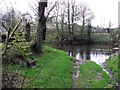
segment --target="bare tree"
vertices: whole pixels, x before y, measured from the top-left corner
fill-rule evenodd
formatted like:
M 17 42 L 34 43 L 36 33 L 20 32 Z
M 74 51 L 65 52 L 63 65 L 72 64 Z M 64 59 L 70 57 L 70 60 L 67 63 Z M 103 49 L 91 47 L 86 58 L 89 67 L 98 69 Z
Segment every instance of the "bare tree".
M 8 29 L 10 27 L 12 30 L 14 27 L 18 21 L 18 18 L 19 20 L 21 16 L 21 12 L 20 11 L 16 11 L 16 8 L 14 6 L 15 2 L 13 0 L 13 2 L 5 0 L 1 2 L 1 4 L 2 2 L 1 7 L 4 7 L 4 9 L 0 9 L 1 15 L 2 13 L 2 21 L 4 22 Z M 17 14 L 18 12 L 19 14 L 20 15 Z
M 58 32 L 59 29 L 58 22 L 59 10 L 59 3 L 57 3 L 54 13 L 56 18 L 56 29 Z
M 79 16 L 82 18 L 80 20 L 82 24 L 81 34 L 81 38 L 83 38 L 83 31 L 85 27 L 89 22 L 90 21 L 94 18 L 94 15 L 92 11 L 86 3 L 82 3 L 78 6 Z
M 61 40 L 65 39 L 63 37 L 64 29 L 64 25 L 65 15 L 65 11 L 64 7 L 66 7 L 66 6 L 65 2 L 60 3 L 61 5 Z
M 72 28 L 71 29 L 73 34 L 74 32 L 74 23 L 75 19 L 74 21 L 75 13 L 75 0 L 72 0 L 71 4 L 72 2 L 72 13 L 71 18 Z
M 61 40 L 63 35 L 61 34 L 63 34 L 64 26 L 65 10 L 66 6 L 66 5 L 65 1 L 59 0 L 57 0 L 56 6 L 55 7 L 52 11 L 52 12 L 50 13 L 54 15 L 51 15 L 51 19 L 53 19 L 56 26 L 57 35 L 59 40 Z M 61 27 L 60 29 L 59 25 L 60 23 Z M 55 20 L 54 21 L 54 19 L 55 19 Z
M 53 2 L 48 2 L 48 6 L 46 8 L 44 13 L 46 17 L 47 21 L 48 19 L 48 18 L 52 11 L 55 7 L 57 3 L 58 0 L 57 0 Z M 31 9 L 35 14 L 36 16 L 38 12 L 38 5 L 37 5 L 39 2 L 39 0 L 35 0 L 37 1 L 33 1 L 31 5 L 31 1 L 30 0 L 29 5 Z
M 67 11 L 68 17 L 68 26 L 69 34 L 71 32 L 70 23 L 70 1 L 68 0 L 67 5 L 68 3 L 68 9 L 67 7 L 68 13 Z

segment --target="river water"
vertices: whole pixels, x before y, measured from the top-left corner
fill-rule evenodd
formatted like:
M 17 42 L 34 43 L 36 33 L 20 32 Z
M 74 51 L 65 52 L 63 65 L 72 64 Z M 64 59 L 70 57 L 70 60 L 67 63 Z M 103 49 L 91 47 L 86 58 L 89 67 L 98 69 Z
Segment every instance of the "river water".
M 71 57 L 75 57 L 76 59 L 74 63 L 74 68 L 75 68 L 73 76 L 73 79 L 77 79 L 79 76 L 79 68 L 82 63 L 87 60 L 93 61 L 102 67 L 105 72 L 111 77 L 111 76 L 108 71 L 104 68 L 104 62 L 107 61 L 105 60 L 109 58 L 112 53 L 112 47 L 109 45 L 69 45 L 71 44 L 65 45 L 61 45 L 61 43 L 58 47 L 57 45 L 58 49 L 60 49 L 66 51 L 69 56 Z
M 106 58 L 107 60 L 112 53 L 112 50 L 110 45 L 73 45 L 67 44 L 69 45 L 59 45 L 58 48 L 67 52 L 70 57 L 72 57 L 72 56 L 76 58 L 78 60 L 90 60 L 95 62 L 100 65 L 104 65 L 103 64 L 106 60 Z

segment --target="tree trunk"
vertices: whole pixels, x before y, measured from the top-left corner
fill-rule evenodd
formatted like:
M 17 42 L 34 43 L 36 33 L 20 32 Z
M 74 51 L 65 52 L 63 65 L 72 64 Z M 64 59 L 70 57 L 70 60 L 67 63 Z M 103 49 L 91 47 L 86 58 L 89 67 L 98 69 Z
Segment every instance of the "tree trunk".
M 37 33 L 35 43 L 32 47 L 32 50 L 34 50 L 34 52 L 40 54 L 42 51 L 42 44 L 44 39 L 45 41 L 46 29 L 46 17 L 44 16 L 45 8 L 46 6 L 47 8 L 47 2 L 39 2 L 38 13 L 38 22 Z
M 72 3 L 72 18 L 71 16 L 72 24 L 72 32 L 74 35 L 74 3 Z
M 83 18 L 82 24 L 81 35 L 81 39 L 83 39 L 83 32 L 85 25 L 85 21 L 84 14 L 82 18 Z
M 88 24 L 87 33 L 87 43 L 90 43 L 91 41 L 91 24 Z

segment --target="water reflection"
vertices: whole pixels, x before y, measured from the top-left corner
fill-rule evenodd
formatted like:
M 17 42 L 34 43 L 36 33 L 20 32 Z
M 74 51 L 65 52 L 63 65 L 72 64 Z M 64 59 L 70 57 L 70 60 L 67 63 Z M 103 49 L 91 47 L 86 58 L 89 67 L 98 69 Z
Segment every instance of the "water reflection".
M 109 59 L 110 53 L 109 52 L 111 49 L 112 48 L 108 45 L 90 45 L 86 46 L 74 45 L 63 45 L 62 48 L 62 50 L 64 50 L 69 53 L 68 54 L 71 58 L 72 56 L 76 57 L 77 60 L 90 60 L 95 62 L 100 65 L 102 65 L 105 61 L 108 57 Z
M 85 60 L 90 60 L 91 59 L 91 55 L 89 54 L 91 54 L 90 47 L 86 46 L 85 48 L 83 47 L 80 48 L 82 49 L 79 49 L 75 57 L 76 57 L 77 60 L 82 60 L 80 59 Z
M 83 59 L 81 58 L 82 56 L 79 51 L 76 55 L 76 59 L 79 60 Z
M 90 54 L 91 58 L 90 60 L 91 60 L 97 63 L 98 64 L 102 65 L 105 61 L 105 60 L 109 58 L 109 55 L 103 54 L 103 53 L 98 51 L 98 53 L 97 51 L 94 55 L 93 53 Z
M 86 47 L 86 49 L 85 50 L 81 49 L 81 51 L 77 52 L 76 56 L 75 56 L 77 60 L 90 60 L 96 62 L 96 63 L 101 65 L 102 64 L 106 61 L 105 60 L 109 58 L 109 55 L 106 54 L 105 51 L 97 50 L 91 50 L 91 49 Z M 83 50 L 83 51 L 82 52 L 82 50 Z M 72 54 L 72 56 L 73 56 L 73 55 Z

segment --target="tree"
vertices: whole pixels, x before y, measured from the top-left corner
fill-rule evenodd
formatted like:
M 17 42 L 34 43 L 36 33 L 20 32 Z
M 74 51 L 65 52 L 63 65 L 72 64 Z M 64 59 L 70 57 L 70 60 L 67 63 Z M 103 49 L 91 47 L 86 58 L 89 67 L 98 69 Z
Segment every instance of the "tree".
M 90 43 L 91 39 L 91 22 L 89 22 L 87 28 L 88 26 L 87 31 L 87 43 Z
M 48 17 L 52 17 L 53 15 L 51 15 L 51 13 L 53 10 L 55 8 L 58 2 L 57 2 L 58 0 L 56 0 L 55 2 L 47 2 L 48 5 L 47 5 L 46 9 L 44 13 L 46 17 L 46 20 L 49 20 L 49 18 Z M 36 1 L 32 0 L 33 2 L 30 1 L 29 3 L 29 6 L 30 6 L 31 10 L 34 12 L 35 15 L 37 15 L 38 12 L 37 12 L 38 11 L 38 5 L 37 5 L 39 3 L 39 0 L 36 0 Z M 43 0 L 44 1 L 44 0 Z M 51 16 L 50 15 L 51 15 Z
M 72 12 L 71 19 L 72 27 L 71 30 L 73 34 L 74 32 L 74 23 L 75 11 L 75 0 L 74 1 L 72 0 Z
M 13 29 L 18 21 L 19 18 L 20 20 L 21 16 L 22 16 L 20 11 L 16 11 L 16 9 L 13 4 L 14 3 L 15 5 L 15 1 L 11 2 L 12 1 L 3 0 L 1 3 L 0 14 L 2 15 L 1 18 L 2 20 L 0 21 L 4 22 L 5 25 L 8 30 L 9 30 L 9 28 Z M 4 10 L 3 8 L 4 6 Z
M 64 37 L 63 39 L 64 27 L 64 23 L 65 13 L 64 15 L 65 10 L 64 7 L 65 2 L 64 1 L 61 5 L 63 6 L 61 9 L 61 38 L 63 41 Z
M 67 5 L 68 3 L 68 9 L 67 7 L 68 13 L 67 11 L 68 17 L 68 27 L 69 33 L 71 33 L 70 22 L 70 4 L 69 0 L 68 0 Z
M 57 34 L 58 35 L 58 39 L 60 39 L 59 32 L 60 34 L 59 29 L 59 25 L 58 21 L 59 13 L 59 9 L 60 5 L 58 1 L 55 8 L 53 11 L 54 15 L 52 16 L 56 18 L 55 19 L 56 24 L 55 22 Z
M 54 19 L 55 27 L 56 25 L 57 36 L 59 40 L 62 40 L 63 38 L 64 25 L 65 13 L 65 9 L 63 8 L 66 8 L 66 4 L 65 1 L 58 0 L 55 7 L 52 11 L 50 17 L 51 15 L 51 19 Z M 61 25 L 61 28 L 58 26 Z M 52 14 L 53 14 L 53 15 L 52 16 Z
M 37 31 L 35 39 L 35 43 L 32 47 L 32 50 L 35 50 L 33 51 L 39 54 L 42 52 L 42 45 L 44 38 L 44 36 L 43 36 L 46 29 L 46 17 L 44 16 L 45 8 L 46 6 L 47 8 L 47 1 L 45 2 L 39 2 L 38 11 L 38 22 Z
M 86 3 L 81 3 L 78 8 L 79 14 L 79 15 L 81 18 L 81 20 L 80 20 L 82 24 L 81 35 L 82 40 L 83 38 L 83 31 L 85 27 L 89 22 L 90 21 L 94 18 L 94 15 L 92 11 L 87 5 Z
M 8 29 L 10 28 L 13 29 L 18 21 L 17 19 L 21 17 L 21 15 L 19 16 L 17 16 L 15 11 L 14 8 L 10 8 L 10 11 L 8 11 L 2 16 L 2 20 L 5 24 Z M 20 11 L 19 13 L 21 14 Z

